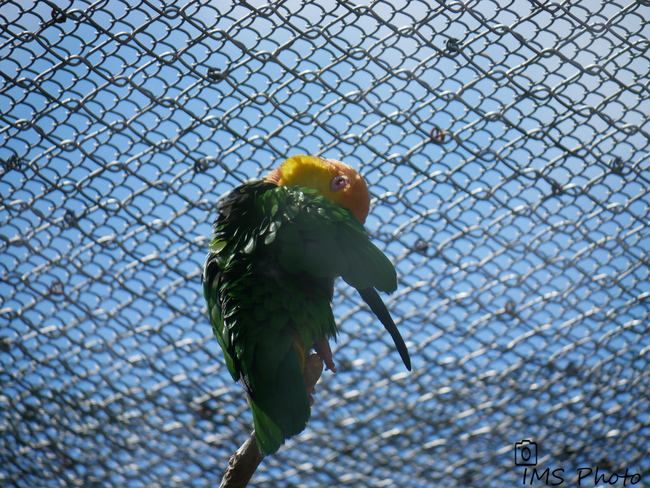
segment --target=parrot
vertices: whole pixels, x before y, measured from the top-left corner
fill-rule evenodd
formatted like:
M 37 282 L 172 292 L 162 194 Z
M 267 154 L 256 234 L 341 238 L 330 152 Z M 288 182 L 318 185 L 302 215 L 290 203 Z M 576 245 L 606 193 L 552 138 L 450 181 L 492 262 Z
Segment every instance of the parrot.
M 202 278 L 209 320 L 233 380 L 241 382 L 252 411 L 256 444 L 261 455 L 273 454 L 289 439 L 305 429 L 311 414 L 310 393 L 306 391 L 303 375 L 307 356 L 313 349 L 329 371 L 337 372 L 328 340 L 336 338 L 338 330 L 331 306 L 335 280 L 339 277 L 356 289 L 390 334 L 407 369 L 412 370 L 407 348 L 378 291 L 393 293 L 397 287 L 396 269 L 384 253 L 372 243 L 363 225 L 369 212 L 370 196 L 366 182 L 355 169 L 340 161 L 305 155 L 297 155 L 289 158 L 261 179 L 250 180 L 232 189 L 219 203 Z

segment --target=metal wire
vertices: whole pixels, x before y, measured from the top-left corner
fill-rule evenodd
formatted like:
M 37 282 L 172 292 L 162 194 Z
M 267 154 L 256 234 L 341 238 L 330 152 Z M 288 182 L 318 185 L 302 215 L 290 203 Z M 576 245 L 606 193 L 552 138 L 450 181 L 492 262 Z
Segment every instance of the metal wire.
M 54 2 L 0 1 L 0 434 L 0 486 L 215 486 L 229 458 L 253 427 L 242 389 L 228 375 L 206 317 L 199 278 L 218 198 L 235 185 L 264 173 L 289 155 L 304 153 L 338 158 L 358 167 L 370 184 L 374 205 L 366 227 L 399 270 L 399 290 L 386 300 L 411 351 L 414 369 L 406 373 L 385 332 L 350 288 L 339 282 L 334 302 L 342 333 L 334 349 L 339 372 L 321 378 L 309 427 L 261 465 L 253 481 L 256 486 L 514 486 L 518 484 L 650 485 L 649 267 L 650 141 L 650 4 L 646 1 L 436 1 L 227 2 L 200 0 L 185 3 L 111 0 Z

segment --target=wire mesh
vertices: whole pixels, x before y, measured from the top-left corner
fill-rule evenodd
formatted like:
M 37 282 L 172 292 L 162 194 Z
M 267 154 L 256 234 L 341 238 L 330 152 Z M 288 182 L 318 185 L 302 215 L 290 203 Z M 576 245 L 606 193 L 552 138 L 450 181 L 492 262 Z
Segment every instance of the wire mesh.
M 649 269 L 650 107 L 650 4 L 646 1 L 345 1 L 189 1 L 184 3 L 110 0 L 54 2 L 0 1 L 0 250 L 0 484 L 7 486 L 213 486 L 253 426 L 242 390 L 228 375 L 206 317 L 200 277 L 217 200 L 238 183 L 259 176 L 288 156 L 305 153 L 340 159 L 359 168 L 370 185 L 374 205 L 366 228 L 399 270 L 399 290 L 386 300 L 411 351 L 414 372 L 406 373 L 385 332 L 349 286 L 338 283 L 334 303 L 342 334 L 334 348 L 339 372 L 322 376 L 308 429 L 262 463 L 252 482 L 257 486 L 512 486 L 520 484 L 650 485 Z M 526 438 L 537 445 L 515 445 Z

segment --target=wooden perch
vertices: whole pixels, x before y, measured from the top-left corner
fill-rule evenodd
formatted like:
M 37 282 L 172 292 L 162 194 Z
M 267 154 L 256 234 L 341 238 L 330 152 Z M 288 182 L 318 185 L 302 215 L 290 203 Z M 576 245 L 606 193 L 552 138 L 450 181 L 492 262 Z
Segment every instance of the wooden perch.
M 258 450 L 255 438 L 255 430 L 247 439 L 230 459 L 228 466 L 221 483 L 220 488 L 245 488 L 264 457 Z M 304 379 L 307 392 L 309 396 L 310 404 L 314 404 L 312 395 L 315 386 L 321 375 L 323 368 L 323 363 L 320 357 L 316 354 L 311 354 L 306 361 L 304 372 Z

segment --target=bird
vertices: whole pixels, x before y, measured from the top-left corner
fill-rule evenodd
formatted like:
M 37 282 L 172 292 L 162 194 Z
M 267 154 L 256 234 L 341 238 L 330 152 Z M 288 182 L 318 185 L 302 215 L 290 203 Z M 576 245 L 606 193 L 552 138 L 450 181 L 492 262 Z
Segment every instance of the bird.
M 370 209 L 370 194 L 363 178 L 354 168 L 340 161 L 307 155 L 294 155 L 262 178 L 246 182 L 232 189 L 219 203 L 208 253 L 202 274 L 203 288 L 210 323 L 223 353 L 225 363 L 234 381 L 240 381 L 247 395 L 252 412 L 257 447 L 262 455 L 274 454 L 288 439 L 305 430 L 311 414 L 310 396 L 303 378 L 307 357 L 313 349 L 329 371 L 337 372 L 329 341 L 336 338 L 338 329 L 331 305 L 335 280 L 340 277 L 356 290 L 390 334 L 407 369 L 412 370 L 407 347 L 378 292 L 393 293 L 397 287 L 396 269 L 386 255 L 374 245 L 363 227 Z

